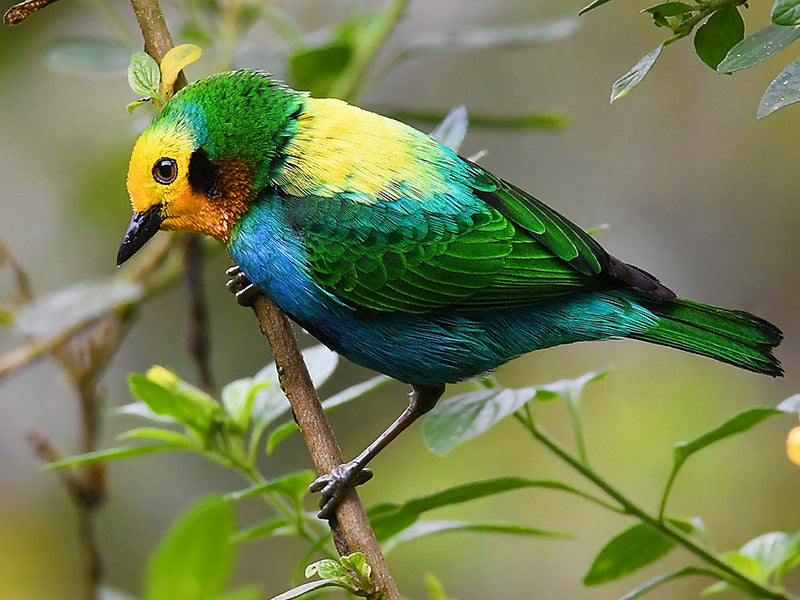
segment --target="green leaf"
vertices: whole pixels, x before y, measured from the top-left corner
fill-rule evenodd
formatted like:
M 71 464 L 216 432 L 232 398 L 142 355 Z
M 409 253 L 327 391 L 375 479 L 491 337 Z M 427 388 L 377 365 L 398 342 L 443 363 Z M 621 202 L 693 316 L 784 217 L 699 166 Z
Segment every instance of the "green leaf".
M 466 532 L 497 533 L 515 535 L 564 538 L 572 537 L 571 533 L 538 529 L 516 524 L 499 524 L 444 520 L 436 521 L 419 521 L 404 529 L 387 541 L 382 548 L 384 553 L 388 553 L 399 545 L 414 540 L 436 534 L 454 532 Z
M 595 0 L 580 10 L 577 14 L 580 16 L 605 4 L 612 0 Z
M 126 107 L 127 110 L 131 115 L 135 109 L 139 106 L 147 104 L 151 101 L 148 97 L 147 99 L 142 99 L 129 103 Z
M 288 523 L 286 519 L 280 518 L 265 521 L 243 531 L 237 533 L 232 538 L 235 543 L 242 543 L 270 536 L 279 532 L 282 534 L 288 533 L 287 529 Z
M 330 96 L 334 86 L 342 73 L 349 63 L 353 55 L 353 48 L 347 43 L 335 41 L 319 47 L 299 51 L 290 56 L 288 64 L 290 80 L 294 88 L 310 92 L 313 97 L 326 97 Z
M 676 465 L 680 465 L 693 454 L 723 439 L 746 431 L 768 418 L 785 412 L 777 408 L 765 407 L 756 407 L 744 411 L 731 418 L 721 425 L 689 441 L 676 444 L 674 448 L 674 460 Z
M 346 579 L 349 575 L 346 568 L 338 561 L 331 559 L 323 559 L 307 566 L 304 573 L 305 577 L 310 578 L 317 574 L 324 579 Z
M 49 463 L 45 467 L 46 470 L 53 470 L 62 468 L 130 458 L 174 450 L 187 450 L 189 447 L 183 444 L 179 445 L 172 443 L 160 443 L 147 445 L 128 447 L 123 447 L 101 450 L 87 453 L 70 457 Z
M 681 25 L 687 19 L 691 17 L 695 7 L 682 2 L 666 2 L 642 10 L 641 12 L 645 12 L 650 13 L 656 26 L 661 26 L 668 27 L 673 30 Z
M 749 36 L 731 48 L 716 70 L 721 73 L 730 73 L 751 67 L 770 57 L 786 47 L 800 37 L 800 28 L 783 26 L 773 24 Z
M 105 280 L 89 281 L 82 281 L 26 304 L 19 309 L 15 323 L 24 335 L 35 337 L 55 337 L 71 328 L 93 321 L 106 313 L 119 307 L 126 306 L 140 299 L 144 292 L 140 284 L 124 279 L 110 278 Z
M 144 52 L 137 52 L 131 58 L 128 68 L 128 81 L 131 88 L 136 94 L 150 98 L 160 98 L 160 86 L 161 74 L 160 67 L 156 60 Z
M 653 590 L 655 588 L 672 580 L 688 576 L 697 575 L 702 575 L 714 577 L 718 577 L 717 573 L 709 569 L 691 566 L 687 566 L 655 578 L 635 588 L 618 599 L 619 600 L 634 600 Z
M 224 386 L 221 391 L 221 397 L 222 403 L 230 415 L 233 422 L 241 432 L 245 432 L 249 427 L 252 414 L 253 405 L 257 394 L 260 390 L 276 385 L 277 382 L 269 381 L 254 382 L 253 378 L 247 378 L 234 381 Z
M 53 40 L 47 43 L 43 52 L 44 64 L 50 69 L 57 72 L 84 75 L 104 75 L 124 72 L 129 56 L 130 50 L 124 43 L 114 40 L 80 37 L 66 37 Z
M 354 385 L 334 395 L 322 403 L 323 409 L 327 411 L 339 406 L 359 397 L 391 380 L 388 376 L 380 375 Z M 295 431 L 299 429 L 295 421 L 291 420 L 284 423 L 275 428 L 268 438 L 266 446 L 266 453 L 271 454 L 279 444 Z
M 340 581 L 333 580 L 319 580 L 300 585 L 268 600 L 292 600 L 326 587 L 343 587 Z
M 764 534 L 748 542 L 740 549 L 739 554 L 749 557 L 757 561 L 760 566 L 762 574 L 762 581 L 766 581 L 772 574 L 777 574 L 780 580 L 787 569 L 795 565 L 800 558 L 800 533 L 787 534 L 783 532 L 776 531 Z
M 430 450 L 442 456 L 455 446 L 479 435 L 519 409 L 536 395 L 538 389 L 531 387 L 518 389 L 502 388 L 482 389 L 454 396 L 438 403 L 424 418 L 422 429 L 423 440 Z
M 340 557 L 340 561 L 343 567 L 349 571 L 355 573 L 361 589 L 366 590 L 372 587 L 370 580 L 371 572 L 371 566 L 367 564 L 365 555 L 361 552 L 354 552 L 354 553 Z
M 613 102 L 627 94 L 642 81 L 653 66 L 660 55 L 664 44 L 662 43 L 647 54 L 638 62 L 623 76 L 613 83 L 610 101 Z
M 194 443 L 191 439 L 180 433 L 166 429 L 156 428 L 136 428 L 122 433 L 116 437 L 121 440 L 136 439 L 148 439 L 171 443 L 177 446 L 185 446 L 188 448 L 195 447 Z
M 558 481 L 538 479 L 528 479 L 513 477 L 502 477 L 493 479 L 462 484 L 428 495 L 412 499 L 402 504 L 383 503 L 370 508 L 367 512 L 378 540 L 385 540 L 414 523 L 422 513 L 441 507 L 458 504 L 518 489 L 539 488 L 567 492 L 597 502 L 592 496 Z M 603 506 L 609 506 L 599 501 Z
M 788 26 L 800 25 L 800 0 L 776 0 L 771 11 L 771 19 L 774 24 Z
M 697 29 L 694 39 L 694 44 L 697 55 L 707 65 L 715 71 L 731 49 L 744 38 L 744 22 L 736 6 L 730 6 L 713 13 L 703 25 Z
M 660 559 L 671 551 L 677 543 L 646 523 L 639 523 L 626 529 L 615 536 L 602 548 L 595 558 L 588 573 L 584 576 L 583 583 L 587 586 L 602 584 L 625 576 Z M 669 522 L 684 531 L 691 531 L 691 524 L 684 521 L 669 519 Z
M 455 152 L 458 152 L 465 137 L 469 123 L 466 110 L 464 106 L 457 106 L 451 110 L 429 135 Z
M 225 414 L 221 406 L 199 389 L 179 379 L 173 374 L 162 368 L 148 370 L 148 376 L 134 373 L 129 376 L 129 385 L 133 394 L 148 405 L 151 410 L 157 414 L 170 417 L 193 430 L 204 438 L 210 433 L 212 424 L 224 418 Z M 174 378 L 174 383 L 165 375 L 168 374 Z
M 232 505 L 216 494 L 202 498 L 196 502 L 172 525 L 154 553 L 147 567 L 144 585 L 144 600 L 205 600 L 222 590 L 229 580 L 235 561 L 236 547 L 231 540 L 236 528 L 236 520 Z
M 284 494 L 291 499 L 296 506 L 299 506 L 302 499 L 306 492 L 308 487 L 315 478 L 315 474 L 310 469 L 297 472 L 281 476 L 260 484 L 252 486 L 244 490 L 227 494 L 225 499 L 235 501 L 263 494 L 276 492 Z

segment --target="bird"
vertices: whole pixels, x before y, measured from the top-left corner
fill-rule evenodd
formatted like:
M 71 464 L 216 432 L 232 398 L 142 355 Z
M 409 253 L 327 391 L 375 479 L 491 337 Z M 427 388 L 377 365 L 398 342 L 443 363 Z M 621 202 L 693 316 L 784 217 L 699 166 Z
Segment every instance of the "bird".
M 409 406 L 361 455 L 317 479 L 310 489 L 321 492 L 320 517 L 330 519 L 348 489 L 372 477 L 366 464 L 396 436 L 437 403 L 446 385 L 478 377 L 527 352 L 573 342 L 630 338 L 695 353 L 757 373 L 779 377 L 784 372 L 772 351 L 783 339 L 779 328 L 752 314 L 680 298 L 654 276 L 609 254 L 591 235 L 531 195 L 458 154 L 415 128 L 336 99 L 314 98 L 254 69 L 209 75 L 180 90 L 145 129 L 134 145 L 126 178 L 133 214 L 116 259 L 120 266 L 161 229 L 207 234 L 224 245 L 235 263 L 232 285 L 244 305 L 253 292 L 267 294 L 289 317 L 324 344 L 351 361 L 411 385 Z

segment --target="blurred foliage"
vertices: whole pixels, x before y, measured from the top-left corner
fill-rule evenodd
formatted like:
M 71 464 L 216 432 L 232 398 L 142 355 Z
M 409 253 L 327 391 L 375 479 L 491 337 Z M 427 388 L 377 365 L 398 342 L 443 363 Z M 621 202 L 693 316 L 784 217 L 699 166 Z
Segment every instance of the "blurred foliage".
M 698 57 L 710 68 L 722 74 L 728 74 L 754 66 L 785 48 L 800 36 L 800 0 L 775 0 L 771 13 L 771 24 L 745 38 L 745 25 L 740 10 L 748 8 L 747 0 L 699 0 L 693 3 L 668 1 L 641 10 L 651 16 L 656 27 L 663 27 L 672 31 L 673 36 L 647 54 L 612 86 L 611 102 L 625 95 L 641 82 L 654 65 L 664 47 L 690 35 L 694 30 L 694 46 Z M 793 62 L 776 77 L 766 90 L 759 106 L 757 115 L 760 119 L 787 105 L 800 101 L 800 59 Z M 595 0 L 579 12 L 584 14 L 612 0 Z

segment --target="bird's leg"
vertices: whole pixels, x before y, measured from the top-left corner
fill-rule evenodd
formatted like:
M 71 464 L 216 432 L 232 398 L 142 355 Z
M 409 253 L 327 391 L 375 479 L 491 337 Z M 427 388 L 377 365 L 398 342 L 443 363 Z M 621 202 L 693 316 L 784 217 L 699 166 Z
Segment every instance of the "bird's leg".
M 318 477 L 309 487 L 310 492 L 321 492 L 321 497 L 319 503 L 320 511 L 317 516 L 321 519 L 329 519 L 333 517 L 336 508 L 348 490 L 369 480 L 373 474 L 366 466 L 368 462 L 417 419 L 433 408 L 444 392 L 445 385 L 429 386 L 414 385 L 409 397 L 409 404 L 403 412 L 383 433 L 352 461 L 334 467 L 329 474 Z
M 247 307 L 252 306 L 254 300 L 261 292 L 247 277 L 241 270 L 238 265 L 234 265 L 226 270 L 226 275 L 230 278 L 226 284 L 226 286 L 235 296 L 239 305 Z

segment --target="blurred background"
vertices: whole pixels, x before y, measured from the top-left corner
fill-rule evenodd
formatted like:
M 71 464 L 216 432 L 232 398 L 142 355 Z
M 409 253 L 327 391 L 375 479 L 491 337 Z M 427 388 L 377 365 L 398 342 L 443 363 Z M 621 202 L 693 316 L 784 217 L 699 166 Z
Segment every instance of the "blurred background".
M 516 115 L 548 110 L 566 114 L 568 127 L 563 132 L 470 130 L 461 153 L 488 152 L 480 164 L 537 196 L 585 228 L 610 225 L 598 238 L 611 253 L 656 274 L 681 296 L 753 312 L 779 325 L 787 337 L 778 352 L 787 376 L 777 381 L 676 351 L 629 341 L 567 346 L 528 355 L 500 369 L 496 377 L 507 386 L 535 385 L 609 366 L 614 370 L 584 394 L 585 429 L 594 467 L 644 505 L 654 508 L 671 465 L 673 443 L 697 436 L 745 407 L 775 404 L 800 390 L 800 205 L 798 201 L 799 107 L 788 107 L 759 122 L 755 112 L 764 89 L 797 53 L 794 47 L 763 64 L 730 77 L 715 74 L 696 57 L 689 39 L 668 48 L 640 87 L 610 106 L 610 85 L 666 36 L 637 11 L 648 3 L 614 2 L 582 17 L 574 34 L 551 43 L 523 48 L 423 55 L 397 65 L 360 98 L 360 105 L 380 111 L 397 108 L 443 113 L 459 103 L 475 114 Z M 134 99 L 123 70 L 90 78 L 45 67 L 48 44 L 68 34 L 116 35 L 98 2 L 58 2 L 17 27 L 0 29 L 0 240 L 26 269 L 37 296 L 79 281 L 113 275 L 117 249 L 131 215 L 124 183 L 130 148 L 150 113 L 124 109 Z M 423 574 L 435 572 L 453 598 L 613 598 L 686 559 L 677 550 L 666 562 L 609 585 L 585 589 L 580 582 L 598 549 L 615 532 L 631 523 L 577 499 L 545 491 L 522 491 L 448 510 L 430 516 L 514 522 L 575 533 L 575 539 L 555 540 L 455 533 L 403 546 L 387 557 L 405 596 L 424 598 Z M 25 437 L 35 430 L 68 453 L 76 451 L 80 418 L 73 390 L 54 361 L 45 358 L 0 380 L 0 598 L 43 600 L 79 597 L 81 575 L 74 510 L 55 474 L 45 473 Z M 785 458 L 785 437 L 795 420 L 778 417 L 691 460 L 678 478 L 670 506 L 672 513 L 703 519 L 717 548 L 729 550 L 768 530 L 800 530 L 800 469 Z M 242 487 L 236 476 L 192 456 L 178 453 L 111 464 L 108 501 L 100 514 L 100 543 L 109 583 L 138 595 L 145 561 L 171 520 L 199 493 Z M 510 420 L 441 458 L 425 450 L 416 426 L 374 461 L 375 479 L 360 491 L 365 504 L 403 500 L 459 483 L 493 476 L 556 477 L 584 486 Z M 196 369 L 184 346 L 188 310 L 187 291 L 179 285 L 144 305 L 103 380 L 109 408 L 130 402 L 125 376 L 160 363 L 195 381 Z M 471 26 L 502 26 L 575 15 L 584 3 L 564 0 L 412 0 L 385 52 L 411 38 Z M 224 287 L 228 259 L 220 252 L 206 264 L 205 279 L 210 306 L 213 374 L 219 384 L 252 374 L 272 359 L 250 311 L 239 308 Z M 353 456 L 394 418 L 405 404 L 407 388 L 395 382 L 331 415 L 345 456 Z M 240 554 L 237 582 L 263 581 L 266 598 L 287 588 L 288 573 L 305 550 L 301 541 L 270 540 L 247 545 Z M 234 57 L 234 63 L 285 74 L 277 37 L 266 27 L 254 27 Z M 277 3 L 307 32 L 329 27 L 345 18 L 346 3 L 330 0 L 288 0 Z M 308 453 L 297 435 L 261 464 L 268 477 L 311 466 Z M 571 442 L 564 406 L 541 405 L 538 421 L 566 442 Z M 373 374 L 345 361 L 322 391 L 323 397 Z M 655 599 L 695 597 L 709 581 L 686 578 L 649 595 Z M 132 426 L 132 418 L 104 412 L 102 448 L 113 444 L 115 433 Z M 130 5 L 120 1 L 111 3 L 130 34 L 130 53 L 142 49 Z M 749 34 L 769 23 L 769 3 L 755 2 L 744 13 Z M 0 329 L 0 351 L 9 352 L 24 340 L 11 326 Z M 190 81 L 213 69 L 211 54 L 187 70 Z M 12 296 L 12 277 L 0 270 L 0 303 Z M 260 517 L 258 506 L 244 506 L 244 523 Z M 176 32 L 177 13 L 166 3 L 167 22 Z M 315 342 L 301 333 L 304 347 Z M 800 589 L 797 575 L 788 585 Z

